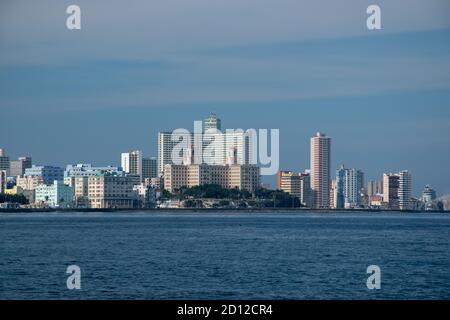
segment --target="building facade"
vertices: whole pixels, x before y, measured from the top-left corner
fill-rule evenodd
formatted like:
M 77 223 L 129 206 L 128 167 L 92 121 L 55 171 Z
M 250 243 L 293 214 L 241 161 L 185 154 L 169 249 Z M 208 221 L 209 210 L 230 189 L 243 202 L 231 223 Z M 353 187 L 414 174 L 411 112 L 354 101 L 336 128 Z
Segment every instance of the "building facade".
M 19 176 L 23 176 L 25 174 L 25 170 L 32 167 L 32 158 L 30 157 L 19 157 L 18 160 L 11 160 L 10 163 L 10 174 L 8 175 L 15 177 Z
M 99 174 L 97 175 L 88 177 L 88 207 L 100 209 L 105 208 L 132 208 L 135 206 L 136 194 L 133 189 L 136 180 L 132 178 L 134 177 L 106 174 Z
M 121 156 L 121 165 L 124 172 L 128 175 L 135 176 L 139 176 L 141 182 L 142 180 L 142 152 L 138 150 L 134 150 L 126 153 L 122 153 Z
M 319 132 L 315 136 L 311 138 L 310 171 L 311 169 L 311 188 L 313 193 L 314 205 L 315 208 L 329 208 L 330 204 L 330 193 L 331 179 L 330 172 L 331 150 L 331 138 Z
M 158 176 L 157 159 L 153 157 L 151 158 L 143 158 L 142 161 L 142 180 L 143 182 L 147 179 L 157 178 Z
M 400 210 L 411 210 L 414 208 L 412 196 L 412 177 L 410 173 L 406 170 L 403 170 L 399 172 L 399 188 L 398 192 L 399 192 L 398 196 L 399 200 L 399 206 Z
M 173 192 L 183 187 L 191 187 L 208 184 L 216 184 L 228 189 L 232 189 L 236 188 L 253 192 L 260 187 L 260 167 L 253 165 L 202 165 L 193 164 L 189 165 L 166 165 L 164 172 L 164 188 L 170 192 Z
M 399 202 L 399 175 L 392 173 L 385 173 L 383 176 L 383 201 L 389 209 L 396 210 L 400 209 Z
M 5 170 L 0 170 L 0 193 L 5 193 L 7 186 L 7 171 Z
M 47 185 L 52 185 L 56 179 L 56 181 L 61 181 L 62 183 L 64 176 L 64 171 L 62 168 L 51 166 L 36 166 L 34 165 L 30 168 L 25 169 L 24 177 L 42 177 L 43 181 L 43 183 Z
M 290 171 L 278 171 L 278 189 L 298 198 L 303 206 L 310 207 L 312 206 L 312 198 L 310 184 L 310 175 L 307 173 L 297 173 Z
M 9 176 L 10 166 L 10 160 L 8 156 L 6 154 L 4 150 L 5 149 L 0 149 L 0 171 L 5 171 L 7 176 Z
M 73 188 L 69 186 L 63 184 L 63 182 L 55 180 L 52 185 L 40 185 L 36 187 L 35 192 L 35 202 L 39 204 L 44 204 L 50 207 L 55 207 L 68 208 L 72 206 L 73 198 Z

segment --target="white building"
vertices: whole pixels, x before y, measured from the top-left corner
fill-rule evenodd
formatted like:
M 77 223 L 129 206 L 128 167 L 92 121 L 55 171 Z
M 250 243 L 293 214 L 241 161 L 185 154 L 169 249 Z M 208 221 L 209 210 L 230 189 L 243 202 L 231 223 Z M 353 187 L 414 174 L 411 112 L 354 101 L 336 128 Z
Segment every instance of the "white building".
M 125 153 L 121 153 L 121 164 L 123 171 L 129 175 L 138 176 L 140 177 L 140 181 L 142 181 L 142 151 L 136 150 Z
M 63 208 L 71 207 L 73 202 L 73 188 L 69 186 L 65 185 L 60 181 L 55 180 L 53 185 L 40 185 L 36 187 L 35 192 L 35 202 L 39 204 L 45 204 L 51 207 L 65 207 Z

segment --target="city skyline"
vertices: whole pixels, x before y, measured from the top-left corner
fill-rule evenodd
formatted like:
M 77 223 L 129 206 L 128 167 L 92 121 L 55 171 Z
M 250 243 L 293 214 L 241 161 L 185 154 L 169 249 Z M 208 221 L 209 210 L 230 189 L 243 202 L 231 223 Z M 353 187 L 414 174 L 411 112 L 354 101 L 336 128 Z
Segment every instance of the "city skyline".
M 284 0 L 261 7 L 252 0 L 246 4 L 237 1 L 227 2 L 226 9 L 216 3 L 201 3 L 202 17 L 185 2 L 175 0 L 183 14 L 168 9 L 167 4 L 136 1 L 136 5 L 124 12 L 120 1 L 110 1 L 108 17 L 122 22 L 117 24 L 105 19 L 103 7 L 89 1 L 79 0 L 85 18 L 82 30 L 70 31 L 65 27 L 66 3 L 10 1 L 2 4 L 0 27 L 3 46 L 0 52 L 0 119 L 0 145 L 14 158 L 30 153 L 36 162 L 62 166 L 68 163 L 120 164 L 116 154 L 130 150 L 142 150 L 145 156 L 156 156 L 157 132 L 185 127 L 214 110 L 223 120 L 223 128 L 280 128 L 280 167 L 297 172 L 309 167 L 309 136 L 319 130 L 333 138 L 332 173 L 342 164 L 363 169 L 369 179 L 378 180 L 384 171 L 397 172 L 406 168 L 414 174 L 414 194 L 420 193 L 423 185 L 432 184 L 440 194 L 450 194 L 450 89 L 450 23 L 446 15 L 450 5 L 448 1 L 378 1 L 383 13 L 383 28 L 372 32 L 366 28 L 367 4 L 360 1 L 345 1 L 345 5 L 320 1 L 312 3 Z M 255 15 L 245 15 L 251 3 Z M 237 29 L 227 27 L 232 16 Z M 275 186 L 276 177 L 265 181 Z M 202 21 L 212 27 L 204 29 Z M 214 17 L 214 24 L 206 23 Z M 168 29 L 166 23 L 174 23 Z

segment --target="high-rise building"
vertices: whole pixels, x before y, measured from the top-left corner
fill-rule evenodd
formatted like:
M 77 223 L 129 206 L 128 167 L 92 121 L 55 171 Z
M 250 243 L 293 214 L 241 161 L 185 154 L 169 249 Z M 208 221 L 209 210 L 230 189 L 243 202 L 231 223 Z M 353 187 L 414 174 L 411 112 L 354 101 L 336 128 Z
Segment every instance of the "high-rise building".
M 399 200 L 399 206 L 400 210 L 412 210 L 413 208 L 412 189 L 412 178 L 410 173 L 406 170 L 403 170 L 399 172 L 399 192 L 398 196 Z
M 25 171 L 25 169 L 30 168 L 31 168 L 32 164 L 32 158 L 30 157 L 19 157 L 18 160 L 11 160 L 10 163 L 10 171 L 9 175 L 13 177 L 22 176 L 24 175 Z
M 343 209 L 345 206 L 344 181 L 345 183 L 345 170 L 346 170 L 343 165 L 336 171 L 335 194 L 335 208 L 338 209 Z
M 432 201 L 434 201 L 436 198 L 436 192 L 433 188 L 428 185 L 426 185 L 423 191 L 422 196 L 422 201 L 425 203 Z
M 140 181 L 142 181 L 142 152 L 138 150 L 134 150 L 126 153 L 122 153 L 121 156 L 121 165 L 124 172 L 131 176 L 135 176 L 139 177 Z
M 6 171 L 6 175 L 9 176 L 10 166 L 10 161 L 9 157 L 8 157 L 3 149 L 0 149 L 0 170 L 2 170 Z
M 142 161 L 142 180 L 145 181 L 145 179 L 149 179 L 158 177 L 157 160 L 157 159 L 153 157 L 151 158 L 143 158 Z
M 32 165 L 31 169 L 30 167 L 25 169 L 24 177 L 35 177 L 37 176 L 42 177 L 43 181 L 44 184 L 49 185 L 53 185 L 55 180 L 60 181 L 62 182 L 64 177 L 64 171 L 63 169 L 59 167 L 49 166 L 40 166 Z
M 203 130 L 206 131 L 210 129 L 214 129 L 221 130 L 221 119 L 217 118 L 217 116 L 215 113 L 211 113 L 209 117 L 203 120 Z
M 200 158 L 198 154 L 195 159 L 201 159 L 201 163 L 195 163 L 197 164 L 220 165 L 226 165 L 230 150 L 235 149 L 238 164 L 257 164 L 253 159 L 255 155 L 253 149 L 256 134 L 252 131 L 234 130 L 228 130 L 225 132 L 210 130 L 210 132 L 205 132 L 196 137 L 194 133 L 189 133 L 187 139 L 189 139 L 188 146 L 195 146 L 196 143 L 201 143 L 201 147 L 202 153 Z M 166 164 L 174 164 L 172 157 L 172 152 L 175 146 L 179 143 L 179 139 L 172 132 L 158 132 L 158 175 L 162 175 Z M 217 129 L 213 125 L 211 120 L 208 129 Z
M 312 205 L 311 193 L 310 184 L 310 175 L 307 173 L 296 173 L 289 171 L 278 171 L 278 189 L 298 198 L 301 204 L 308 207 Z
M 330 204 L 330 190 L 331 182 L 330 171 L 331 149 L 331 138 L 319 132 L 315 136 L 311 138 L 311 155 L 310 153 L 311 161 L 311 188 L 313 193 L 314 205 L 315 208 L 329 208 Z
M 7 185 L 7 174 L 6 170 L 0 170 L 0 194 L 3 193 L 5 193 Z
M 399 176 L 398 174 L 390 173 L 385 173 L 383 176 L 383 200 L 387 205 L 389 209 L 397 210 L 400 208 L 399 205 Z
M 345 208 L 349 209 L 354 208 L 361 206 L 361 197 L 362 189 L 363 175 L 362 171 L 354 168 L 350 169 L 346 168 L 342 165 L 336 172 L 336 208 L 339 209 Z

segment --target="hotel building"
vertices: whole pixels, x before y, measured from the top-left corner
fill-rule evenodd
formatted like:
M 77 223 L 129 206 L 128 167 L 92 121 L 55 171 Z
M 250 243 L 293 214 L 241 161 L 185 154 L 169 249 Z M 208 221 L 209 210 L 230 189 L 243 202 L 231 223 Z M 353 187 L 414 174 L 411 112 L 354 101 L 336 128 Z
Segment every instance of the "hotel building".
M 260 168 L 255 165 L 199 165 L 195 164 L 179 165 L 173 165 L 169 164 L 165 166 L 164 175 L 164 189 L 172 192 L 183 187 L 190 187 L 208 184 L 217 184 L 224 188 L 231 189 L 236 188 L 253 192 L 260 187 Z

